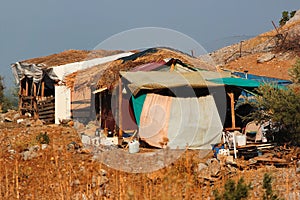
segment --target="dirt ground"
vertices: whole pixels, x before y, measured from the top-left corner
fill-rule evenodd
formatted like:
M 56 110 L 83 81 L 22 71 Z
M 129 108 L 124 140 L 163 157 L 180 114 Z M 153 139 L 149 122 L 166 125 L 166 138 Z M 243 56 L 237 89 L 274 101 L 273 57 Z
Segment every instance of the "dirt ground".
M 131 173 L 109 167 L 95 158 L 95 152 L 82 146 L 79 136 L 74 128 L 55 125 L 26 126 L 17 124 L 13 122 L 0 123 L 1 154 L 0 159 L 0 199 L 213 199 L 213 190 L 217 189 L 221 191 L 226 181 L 230 178 L 237 180 L 243 176 L 246 183 L 251 183 L 252 187 L 249 199 L 262 199 L 263 192 L 262 183 L 264 174 L 269 173 L 273 178 L 273 190 L 286 199 L 300 199 L 300 174 L 296 174 L 295 160 L 289 160 L 289 165 L 285 167 L 276 167 L 272 165 L 250 165 L 248 161 L 238 159 L 236 165 L 221 165 L 218 170 L 211 168 L 209 173 L 217 173 L 212 177 L 202 178 L 198 163 L 204 163 L 211 159 L 213 155 L 212 151 L 206 152 L 188 150 L 180 153 L 180 157 L 172 162 L 165 165 L 160 169 L 152 172 L 142 173 Z M 123 154 L 103 154 L 118 163 L 128 151 L 119 149 Z M 151 164 L 141 165 L 145 160 L 134 159 L 133 163 L 139 164 L 149 171 L 154 168 Z M 40 136 L 46 134 L 49 138 L 49 145 L 42 145 L 46 140 L 40 140 Z M 142 153 L 156 151 L 156 150 L 142 149 Z

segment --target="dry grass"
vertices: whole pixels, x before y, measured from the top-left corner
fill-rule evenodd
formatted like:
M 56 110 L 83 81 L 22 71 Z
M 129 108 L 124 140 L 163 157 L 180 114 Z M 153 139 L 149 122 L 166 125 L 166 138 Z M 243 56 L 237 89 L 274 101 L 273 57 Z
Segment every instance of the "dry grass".
M 75 130 L 68 127 L 54 126 L 32 127 L 19 127 L 10 124 L 1 126 L 0 131 L 1 150 L 0 161 L 0 199 L 84 199 L 83 196 L 87 199 L 209 199 L 213 198 L 212 191 L 217 188 L 220 189 L 230 177 L 236 180 L 243 176 L 247 184 L 251 182 L 254 188 L 250 192 L 250 199 L 261 199 L 263 174 L 267 172 L 272 174 L 275 178 L 274 189 L 278 191 L 280 195 L 286 198 L 295 199 L 300 196 L 300 185 L 298 184 L 300 176 L 295 174 L 295 168 L 290 168 L 260 167 L 257 169 L 239 170 L 235 173 L 229 174 L 223 169 L 218 180 L 213 182 L 199 178 L 196 170 L 199 162 L 204 162 L 208 157 L 204 158 L 199 156 L 199 152 L 195 151 L 187 151 L 174 163 L 158 171 L 150 173 L 137 174 L 114 170 L 92 159 L 92 155 L 79 153 L 75 151 L 68 151 L 66 147 L 71 141 L 80 142 L 77 134 Z M 50 137 L 50 144 L 46 149 L 38 151 L 38 156 L 30 160 L 24 161 L 19 153 L 32 144 L 35 137 L 42 132 L 47 132 Z M 101 174 L 103 169 L 107 171 L 106 177 L 108 181 L 107 183 Z M 8 146 L 17 151 L 15 154 L 8 152 Z
M 46 67 L 57 66 L 75 62 L 78 62 L 95 58 L 99 58 L 116 54 L 121 53 L 124 51 L 116 50 L 112 51 L 106 50 L 74 50 L 70 49 L 72 50 L 67 50 L 59 53 L 53 54 L 46 56 L 35 58 L 30 59 L 22 61 L 23 62 L 33 64 L 42 64 L 46 66 Z
M 65 79 L 67 86 L 74 89 L 78 89 L 82 86 L 86 87 L 92 84 L 98 85 L 98 88 L 105 87 L 105 86 L 109 88 L 113 87 L 119 77 L 119 71 L 127 71 L 137 66 L 153 62 L 160 62 L 164 59 L 169 58 L 176 58 L 187 64 L 196 68 L 212 70 L 215 71 L 216 69 L 211 65 L 204 62 L 200 59 L 193 57 L 178 51 L 165 48 L 153 48 L 144 52 L 137 52 L 134 55 L 116 60 L 111 62 L 95 66 L 84 70 L 78 71 L 67 76 Z

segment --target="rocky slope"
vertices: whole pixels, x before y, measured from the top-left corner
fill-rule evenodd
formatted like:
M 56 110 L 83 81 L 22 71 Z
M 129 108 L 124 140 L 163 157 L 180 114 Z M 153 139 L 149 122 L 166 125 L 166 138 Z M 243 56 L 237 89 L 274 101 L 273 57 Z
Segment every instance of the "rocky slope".
M 230 46 L 225 47 L 214 52 L 210 53 L 210 55 L 213 59 L 218 67 L 224 69 L 234 71 L 243 71 L 247 70 L 249 73 L 283 79 L 290 79 L 288 73 L 288 69 L 294 65 L 296 58 L 300 56 L 300 9 L 291 20 L 282 27 L 276 27 L 276 29 L 261 34 L 255 37 Z

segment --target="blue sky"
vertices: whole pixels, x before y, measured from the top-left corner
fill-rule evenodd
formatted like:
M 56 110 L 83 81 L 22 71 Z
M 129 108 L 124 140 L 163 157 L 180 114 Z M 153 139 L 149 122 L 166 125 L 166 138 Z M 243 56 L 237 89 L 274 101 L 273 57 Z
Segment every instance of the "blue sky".
M 14 62 L 59 52 L 69 49 L 92 49 L 102 41 L 113 35 L 133 28 L 150 27 L 161 27 L 175 30 L 187 35 L 197 41 L 208 51 L 213 50 L 231 42 L 253 36 L 272 29 L 272 19 L 277 25 L 283 10 L 300 10 L 300 1 L 292 0 L 288 1 L 270 0 L 229 0 L 221 1 L 213 0 L 201 1 L 197 0 L 185 1 L 167 0 L 163 1 L 155 0 L 150 1 L 134 0 L 123 1 L 107 0 L 89 0 L 85 1 L 79 0 L 66 1 L 58 0 L 29 0 L 23 1 L 11 0 L 1 2 L 0 11 L 0 74 L 4 76 L 7 87 L 11 87 L 13 80 L 10 68 L 10 64 Z

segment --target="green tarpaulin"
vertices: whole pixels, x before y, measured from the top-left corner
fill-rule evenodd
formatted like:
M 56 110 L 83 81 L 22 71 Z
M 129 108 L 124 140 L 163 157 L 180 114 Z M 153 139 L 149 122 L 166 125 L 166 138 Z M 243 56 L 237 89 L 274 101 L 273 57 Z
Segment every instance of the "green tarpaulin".
M 219 84 L 223 84 L 232 86 L 249 87 L 258 87 L 262 84 L 260 82 L 253 80 L 246 79 L 240 78 L 228 77 L 224 77 L 226 78 L 209 79 L 208 81 Z
M 143 95 L 140 95 L 136 97 L 135 98 L 132 94 L 132 101 L 134 110 L 134 114 L 136 118 L 136 122 L 139 127 L 140 123 L 140 118 L 143 107 L 144 102 L 146 97 L 146 94 L 141 94 Z

